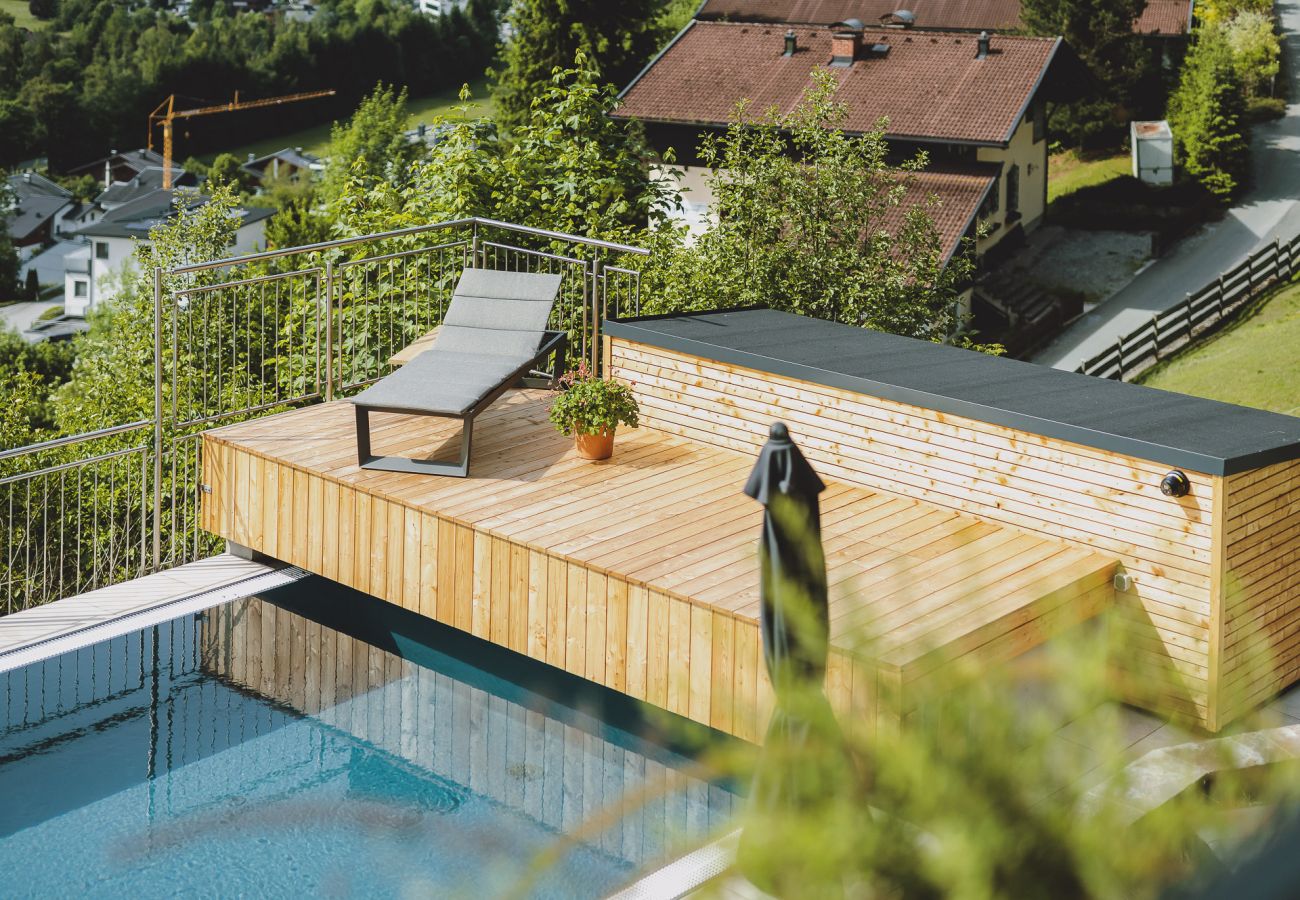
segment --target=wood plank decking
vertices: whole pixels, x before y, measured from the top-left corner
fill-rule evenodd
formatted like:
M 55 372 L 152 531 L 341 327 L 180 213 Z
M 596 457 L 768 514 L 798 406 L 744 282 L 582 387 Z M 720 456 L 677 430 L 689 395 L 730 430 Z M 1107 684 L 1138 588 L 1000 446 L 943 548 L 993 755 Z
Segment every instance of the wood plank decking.
M 469 479 L 362 471 L 356 466 L 353 409 L 345 402 L 308 408 L 208 432 L 204 437 L 204 527 L 216 534 L 749 740 L 759 737 L 771 699 L 759 651 L 756 545 L 761 508 L 740 492 L 753 457 L 646 428 L 621 433 L 614 459 L 601 463 L 581 462 L 546 420 L 546 392 L 513 391 L 478 420 Z M 971 654 L 989 660 L 1012 657 L 1100 610 L 1113 599 L 1113 558 L 947 509 L 859 487 L 829 482 L 822 503 L 835 646 L 827 686 L 833 705 L 875 725 L 881 691 L 904 692 L 952 656 Z M 459 442 L 458 422 L 380 414 L 372 419 L 376 453 L 451 454 Z

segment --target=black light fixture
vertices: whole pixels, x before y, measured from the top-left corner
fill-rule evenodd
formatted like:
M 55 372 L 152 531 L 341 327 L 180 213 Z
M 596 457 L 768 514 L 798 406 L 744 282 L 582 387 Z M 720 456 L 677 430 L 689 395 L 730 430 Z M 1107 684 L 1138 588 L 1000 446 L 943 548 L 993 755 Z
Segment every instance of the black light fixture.
M 1160 484 L 1160 490 L 1164 495 L 1177 498 L 1185 496 L 1190 492 L 1191 484 L 1187 476 L 1181 470 L 1172 470 L 1164 476 Z

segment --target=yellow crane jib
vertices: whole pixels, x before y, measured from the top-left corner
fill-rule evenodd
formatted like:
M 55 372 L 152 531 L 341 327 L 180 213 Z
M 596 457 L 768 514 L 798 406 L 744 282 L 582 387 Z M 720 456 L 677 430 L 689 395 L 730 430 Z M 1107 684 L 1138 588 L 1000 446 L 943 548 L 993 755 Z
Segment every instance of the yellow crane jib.
M 175 120 L 219 113 L 232 112 L 272 106 L 335 95 L 336 91 L 332 89 L 298 93 L 254 100 L 241 100 L 236 90 L 232 102 L 183 110 L 175 110 L 176 95 L 170 95 L 149 115 L 147 147 L 152 151 L 155 128 L 161 124 L 163 135 L 163 189 L 172 188 L 173 129 Z

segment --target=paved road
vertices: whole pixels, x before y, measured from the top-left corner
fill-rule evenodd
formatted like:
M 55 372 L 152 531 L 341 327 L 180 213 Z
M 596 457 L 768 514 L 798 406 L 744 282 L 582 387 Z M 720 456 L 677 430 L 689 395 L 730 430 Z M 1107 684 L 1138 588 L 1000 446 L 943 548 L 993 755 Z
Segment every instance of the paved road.
M 31 336 L 23 334 L 42 313 L 51 308 L 62 305 L 61 299 L 53 301 L 29 302 L 18 303 L 0 308 L 0 327 L 16 331 L 31 342 Z
M 1276 8 L 1284 33 L 1283 52 L 1287 59 L 1283 70 L 1290 73 L 1292 102 L 1283 119 L 1255 127 L 1253 138 L 1254 185 L 1224 219 L 1181 243 L 1172 254 L 1155 262 L 1124 288 L 1074 324 L 1033 360 L 1057 368 L 1071 369 L 1112 345 L 1117 338 L 1138 328 L 1158 312 L 1172 306 L 1245 258 L 1257 247 L 1278 237 L 1287 240 L 1300 233 L 1300 138 L 1300 0 L 1279 0 Z

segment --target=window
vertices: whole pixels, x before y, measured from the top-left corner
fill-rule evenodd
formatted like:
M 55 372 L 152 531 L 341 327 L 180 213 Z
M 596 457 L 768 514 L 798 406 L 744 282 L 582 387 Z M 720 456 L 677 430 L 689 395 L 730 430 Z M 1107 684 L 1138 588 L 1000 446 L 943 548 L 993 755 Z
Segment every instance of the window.
M 97 241 L 94 244 L 95 258 L 101 260 L 105 260 L 109 259 L 109 246 L 107 242 Z
M 1019 218 L 1019 166 L 1013 163 L 1006 172 L 1006 205 L 1008 222 Z
M 74 281 L 73 289 L 74 297 L 79 298 L 85 298 L 87 295 L 88 282 L 80 280 Z
M 984 200 L 978 215 L 983 218 L 996 214 L 1000 210 L 1001 175 L 999 174 L 995 179 L 992 186 Z

